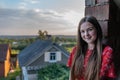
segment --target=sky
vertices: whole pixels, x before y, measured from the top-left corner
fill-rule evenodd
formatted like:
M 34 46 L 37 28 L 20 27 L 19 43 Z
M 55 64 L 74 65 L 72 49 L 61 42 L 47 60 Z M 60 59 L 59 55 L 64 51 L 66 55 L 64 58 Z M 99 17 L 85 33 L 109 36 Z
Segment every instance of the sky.
M 80 20 L 84 15 L 85 4 L 85 0 L 0 0 L 0 35 L 36 35 L 38 34 L 38 30 L 46 31 L 51 35 L 76 35 L 77 33 L 77 27 Z

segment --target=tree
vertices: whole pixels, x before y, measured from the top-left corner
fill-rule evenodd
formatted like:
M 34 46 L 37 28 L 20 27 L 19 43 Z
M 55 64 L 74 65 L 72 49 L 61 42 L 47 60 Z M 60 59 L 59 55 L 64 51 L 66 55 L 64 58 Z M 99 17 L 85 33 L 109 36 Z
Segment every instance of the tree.
M 48 32 L 45 30 L 46 31 L 39 30 L 38 33 L 38 38 L 42 40 L 48 39 L 47 38 Z
M 38 69 L 38 80 L 68 80 L 69 76 L 69 68 L 66 66 L 62 64 L 52 64 L 50 65 L 40 69 L 39 71 Z

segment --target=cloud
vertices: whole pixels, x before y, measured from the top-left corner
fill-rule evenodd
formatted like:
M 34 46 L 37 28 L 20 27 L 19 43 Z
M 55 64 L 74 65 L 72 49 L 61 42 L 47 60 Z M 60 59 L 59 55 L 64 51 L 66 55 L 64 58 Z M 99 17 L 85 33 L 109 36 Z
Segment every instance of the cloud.
M 36 4 L 40 2 L 40 0 L 24 0 L 25 2 L 33 4 Z
M 33 10 L 17 9 L 0 9 L 0 29 L 1 27 L 0 32 L 0 34 L 7 35 L 5 34 L 16 35 L 36 35 L 38 30 L 40 29 L 42 30 L 46 30 L 49 32 L 47 33 L 54 34 L 60 34 L 67 35 L 68 33 L 68 35 L 72 34 L 70 35 L 76 34 L 76 29 L 78 22 L 83 15 L 75 11 L 71 10 L 70 11 L 68 10 L 64 12 L 60 12 L 53 10 L 34 9 Z M 21 5 L 26 6 L 26 4 L 25 3 L 21 3 Z
M 40 0 L 24 0 L 18 3 L 19 5 L 18 4 L 18 9 L 31 9 L 31 8 L 36 6 L 39 5 L 38 3 L 40 3 Z M 36 5 L 36 4 L 37 4 L 38 5 Z
M 26 9 L 27 4 L 25 2 L 21 2 L 20 4 L 19 2 L 18 9 Z

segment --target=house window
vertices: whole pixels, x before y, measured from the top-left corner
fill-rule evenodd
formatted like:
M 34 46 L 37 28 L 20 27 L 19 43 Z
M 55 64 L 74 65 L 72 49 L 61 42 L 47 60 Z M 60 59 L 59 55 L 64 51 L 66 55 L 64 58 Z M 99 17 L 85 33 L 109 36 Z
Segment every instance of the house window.
M 56 61 L 56 53 L 50 53 L 50 61 Z

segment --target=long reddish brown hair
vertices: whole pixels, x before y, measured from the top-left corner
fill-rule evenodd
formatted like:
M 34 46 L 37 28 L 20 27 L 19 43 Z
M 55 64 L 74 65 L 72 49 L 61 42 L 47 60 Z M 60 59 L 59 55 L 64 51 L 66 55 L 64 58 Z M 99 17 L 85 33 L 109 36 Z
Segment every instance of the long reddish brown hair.
M 102 45 L 102 36 L 103 38 L 101 27 L 96 18 L 92 16 L 84 16 L 86 17 L 82 18 L 79 24 L 78 29 L 77 42 L 77 46 L 76 53 L 75 53 L 71 69 L 70 80 L 74 80 L 79 79 L 79 78 L 84 76 L 85 80 L 100 80 L 99 72 L 100 72 L 101 61 Z M 85 72 L 83 66 L 84 62 L 84 58 L 86 53 L 87 48 L 87 44 L 81 37 L 80 28 L 82 23 L 84 23 L 85 22 L 89 22 L 94 25 L 95 28 L 97 33 L 97 37 L 95 41 L 95 47 L 88 61 L 88 62 Z

